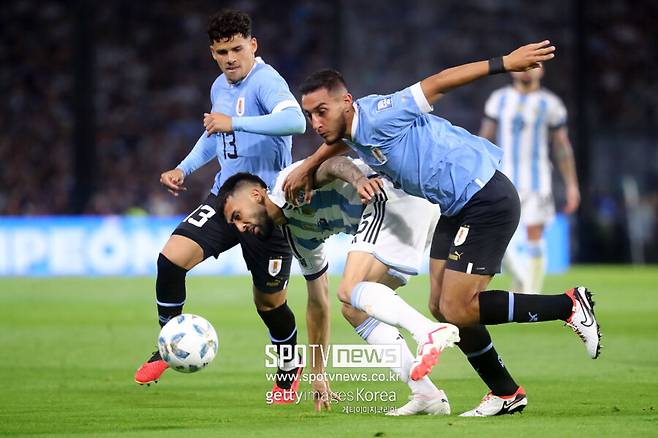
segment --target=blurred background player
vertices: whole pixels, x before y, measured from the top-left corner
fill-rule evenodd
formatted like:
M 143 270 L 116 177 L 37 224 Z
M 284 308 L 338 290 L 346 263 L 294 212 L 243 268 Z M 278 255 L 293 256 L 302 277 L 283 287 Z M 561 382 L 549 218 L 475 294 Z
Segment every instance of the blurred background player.
M 297 162 L 282 171 L 269 193 L 263 181 L 253 175 L 245 173 L 236 174 L 223 185 L 218 196 L 219 209 L 241 232 L 267 236 L 276 225 L 282 228 L 307 281 L 307 323 L 309 344 L 323 347 L 314 349 L 310 370 L 314 376 L 313 385 L 316 410 L 324 406 L 328 409 L 333 396 L 325 374 L 322 354 L 328 353 L 330 312 L 325 239 L 340 232 L 353 235 L 338 294 L 343 303 L 342 314 L 365 341 L 374 345 L 397 345 L 400 349 L 400 366 L 392 369 L 400 379 L 409 386 L 412 396 L 407 404 L 391 411 L 389 415 L 447 415 L 451 411 L 446 395 L 425 376 L 419 379 L 412 379 L 412 372 L 416 362 L 398 327 L 406 328 L 419 344 L 419 356 L 429 353 L 430 347 L 423 348 L 430 332 L 436 341 L 446 337 L 441 334 L 452 332 L 456 339 L 457 327 L 434 322 L 418 312 L 397 295 L 389 296 L 385 287 L 379 299 L 390 303 L 396 310 L 377 319 L 351 306 L 347 292 L 363 281 L 375 287 L 379 284 L 395 289 L 406 284 L 409 277 L 418 273 L 439 217 L 439 208 L 424 199 L 412 196 L 394 187 L 390 181 L 375 178 L 376 173 L 360 160 L 353 162 L 345 157 L 333 157 L 321 164 L 313 175 L 314 193 L 309 202 L 294 206 L 286 202 L 282 185 L 288 174 L 303 162 Z
M 581 202 L 574 157 L 567 130 L 567 111 L 561 99 L 540 84 L 544 71 L 543 67 L 523 72 L 511 72 L 513 84 L 494 91 L 485 104 L 485 117 L 482 122 L 480 134 L 504 150 L 502 170 L 516 186 L 521 202 L 521 218 L 518 232 L 527 232 L 527 250 L 520 254 L 516 245 L 512 244 L 508 247 L 504 260 L 504 266 L 513 278 L 512 289 L 527 293 L 537 293 L 542 290 L 546 266 L 545 247 L 542 236 L 545 226 L 553 220 L 555 213 L 552 191 L 552 170 L 549 159 L 549 142 L 553 144 L 554 156 L 565 184 L 566 202 L 563 210 L 567 215 L 575 212 Z
M 204 114 L 203 123 L 205 130 L 192 150 L 176 168 L 163 173 L 160 181 L 175 196 L 187 189 L 183 186 L 184 178 L 216 157 L 222 168 L 217 174 L 210 193 L 204 202 L 186 217 L 174 231 L 158 258 L 156 292 L 159 322 L 162 327 L 173 317 L 181 313 L 186 298 L 185 281 L 187 272 L 210 256 L 217 256 L 240 243 L 245 261 L 252 275 L 254 301 L 259 315 L 267 327 L 273 344 L 295 346 L 297 327 L 294 316 L 286 301 L 286 291 L 292 255 L 284 237 L 278 230 L 266 241 L 251 235 L 242 235 L 235 228 L 216 216 L 215 199 L 220 186 L 228 178 L 240 170 L 253 172 L 269 183 L 273 182 L 278 172 L 291 162 L 291 135 L 305 132 L 305 121 L 298 104 L 285 81 L 272 67 L 255 57 L 257 42 L 251 33 L 251 21 L 248 15 L 240 11 L 225 10 L 211 16 L 208 28 L 211 55 L 223 73 L 214 81 L 211 90 L 212 112 Z M 142 384 L 156 381 L 167 367 L 157 351 L 135 373 L 135 382 Z M 290 390 L 292 379 L 276 379 L 274 391 Z M 277 372 L 297 375 L 300 370 L 292 360 Z

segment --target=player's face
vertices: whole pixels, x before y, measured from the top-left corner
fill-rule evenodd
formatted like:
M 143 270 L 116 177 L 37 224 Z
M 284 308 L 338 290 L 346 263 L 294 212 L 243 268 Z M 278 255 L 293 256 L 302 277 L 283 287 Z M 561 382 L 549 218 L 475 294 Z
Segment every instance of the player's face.
M 255 61 L 255 53 L 257 49 L 257 43 L 255 38 L 251 37 L 245 37 L 240 34 L 237 34 L 229 39 L 215 40 L 210 48 L 213 59 L 217 62 L 218 66 L 225 75 L 228 81 L 232 83 L 238 82 L 245 78 L 253 66 Z
M 227 222 L 234 224 L 241 233 L 250 233 L 262 239 L 266 239 L 271 236 L 274 226 L 273 220 L 268 216 L 263 197 L 259 190 L 252 188 L 248 188 L 237 192 L 233 195 L 228 197 L 225 204 L 224 213 Z
M 519 83 L 525 86 L 534 85 L 538 85 L 542 77 L 544 72 L 543 67 L 539 67 L 541 68 L 537 68 L 522 72 L 512 72 L 511 74 L 514 82 Z
M 305 113 L 311 122 L 313 128 L 323 139 L 326 144 L 330 145 L 346 137 L 347 126 L 346 121 L 347 114 L 346 109 L 351 108 L 352 98 L 349 93 L 338 91 L 331 93 L 325 88 L 321 88 L 302 96 L 302 106 Z

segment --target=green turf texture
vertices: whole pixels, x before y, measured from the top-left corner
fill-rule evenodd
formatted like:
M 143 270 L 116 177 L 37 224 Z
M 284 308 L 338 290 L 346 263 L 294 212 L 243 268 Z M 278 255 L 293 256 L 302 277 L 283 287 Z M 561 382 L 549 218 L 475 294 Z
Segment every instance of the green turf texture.
M 495 344 L 514 377 L 528 391 L 529 405 L 523 414 L 492 418 L 460 418 L 455 415 L 475 406 L 486 390 L 457 348 L 445 352 L 431 378 L 449 394 L 453 416 L 389 418 L 374 414 L 342 413 L 343 406 L 387 406 L 392 403 L 340 403 L 328 413 L 315 414 L 311 402 L 285 406 L 267 406 L 263 398 L 271 384 L 264 379 L 264 347 L 268 335 L 253 307 L 249 277 L 191 278 L 188 282 L 188 311 L 208 318 L 219 332 L 220 346 L 217 359 L 206 369 L 190 376 L 167 370 L 159 384 L 141 387 L 133 382 L 133 372 L 154 348 L 157 331 L 152 278 L 70 279 L 0 279 L 0 352 L 0 435 L 61 436 L 179 437 L 206 436 L 333 436 L 385 437 L 408 436 L 658 436 L 658 268 L 597 266 L 573 268 L 567 275 L 548 277 L 545 289 L 556 292 L 583 283 L 596 293 L 597 313 L 603 332 L 603 350 L 599 360 L 590 360 L 579 338 L 559 322 L 491 327 Z M 305 341 L 305 284 L 301 276 L 291 279 L 289 301 L 300 327 L 300 341 Z M 336 299 L 332 296 L 332 343 L 361 343 L 360 339 L 340 316 Z M 407 386 L 399 383 L 335 383 L 333 389 L 348 392 L 363 387 L 368 390 L 396 390 L 397 406 L 406 402 Z M 418 277 L 400 292 L 404 298 L 427 315 L 427 277 Z M 505 288 L 508 282 L 503 276 L 492 283 L 492 288 Z M 338 280 L 333 277 L 331 287 L 334 292 Z M 308 383 L 299 389 L 309 391 Z

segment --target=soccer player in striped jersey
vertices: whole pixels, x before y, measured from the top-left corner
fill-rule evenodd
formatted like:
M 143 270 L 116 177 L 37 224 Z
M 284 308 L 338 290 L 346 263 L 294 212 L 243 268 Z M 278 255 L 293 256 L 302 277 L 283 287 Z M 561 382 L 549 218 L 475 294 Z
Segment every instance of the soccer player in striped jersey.
M 160 326 L 181 313 L 186 299 L 185 279 L 188 271 L 209 257 L 214 257 L 239 244 L 253 280 L 253 294 L 257 312 L 267 327 L 273 344 L 294 346 L 296 342 L 296 327 L 294 315 L 286 303 L 286 289 L 292 257 L 289 247 L 282 233 L 276 232 L 266 241 L 242 234 L 216 215 L 214 200 L 221 184 L 238 171 L 251 171 L 270 184 L 281 169 L 291 163 L 291 135 L 305 131 L 305 121 L 298 104 L 285 81 L 274 68 L 255 57 L 257 42 L 251 33 L 251 21 L 248 15 L 240 11 L 224 10 L 211 17 L 208 28 L 211 55 L 223 73 L 213 82 L 210 95 L 213 108 L 202 118 L 205 129 L 192 150 L 176 168 L 161 174 L 161 182 L 172 194 L 177 195 L 185 190 L 184 183 L 185 177 L 212 160 L 217 158 L 221 168 L 205 201 L 179 224 L 165 245 L 157 261 L 156 300 Z M 157 351 L 135 373 L 135 382 L 147 384 L 158 380 L 167 367 Z M 294 392 L 290 380 L 276 379 L 273 392 Z M 293 363 L 287 363 L 276 375 L 298 374 L 301 370 Z
M 506 248 L 518 225 L 520 214 L 520 202 L 515 187 L 499 169 L 503 151 L 490 142 L 431 114 L 433 104 L 449 91 L 491 74 L 532 69 L 553 58 L 555 49 L 548 40 L 523 46 L 504 56 L 457 66 L 442 71 L 393 94 L 367 96 L 354 101 L 341 74 L 330 69 L 313 73 L 301 86 L 302 106 L 314 129 L 325 142 L 284 185 L 289 200 L 306 184 L 313 169 L 326 158 L 352 149 L 371 167 L 408 193 L 440 205 L 442 214 L 433 237 L 430 266 L 431 286 L 430 310 L 437 319 L 455 324 L 460 328 L 460 348 L 491 391 L 476 408 L 463 414 L 467 416 L 488 416 L 516 412 L 528 405 L 525 391 L 515 383 L 498 357 L 485 325 L 513 322 L 530 323 L 559 320 L 565 321 L 582 340 L 590 357 L 599 357 L 600 331 L 594 315 L 591 294 L 582 286 L 557 295 L 530 295 L 487 289 L 492 277 L 499 272 Z M 357 285 L 352 292 L 352 305 L 375 315 L 393 311 L 386 303 L 376 299 L 377 293 L 368 293 L 369 285 Z M 419 375 L 431 372 L 431 366 L 426 366 Z
M 524 258 L 511 244 L 507 250 L 503 265 L 513 278 L 513 290 L 529 293 L 538 293 L 542 289 L 545 270 L 545 263 L 543 235 L 544 227 L 552 221 L 555 213 L 552 192 L 551 168 L 548 144 L 552 143 L 557 164 L 565 183 L 566 197 L 564 213 L 571 214 L 578 208 L 580 195 L 573 153 L 567 130 L 567 111 L 561 99 L 540 85 L 545 69 L 539 68 L 523 72 L 511 72 L 513 83 L 494 91 L 485 104 L 485 114 L 479 135 L 497 144 L 503 151 L 502 170 L 515 185 L 521 201 L 520 231 L 527 233 L 527 250 Z
M 438 207 L 423 199 L 408 195 L 385 180 L 374 179 L 374 171 L 360 161 L 354 163 L 346 157 L 334 157 L 324 162 L 314 174 L 315 190 L 310 202 L 294 205 L 286 202 L 282 186 L 286 177 L 300 162 L 284 169 L 269 193 L 264 182 L 252 174 L 237 174 L 227 180 L 220 190 L 217 209 L 224 212 L 225 218 L 243 232 L 267 238 L 275 227 L 280 227 L 287 239 L 307 281 L 308 295 L 307 315 L 309 344 L 327 346 L 329 341 L 328 266 L 324 249 L 324 240 L 333 234 L 344 233 L 354 235 L 337 295 L 343 303 L 342 313 L 364 340 L 371 344 L 398 344 L 401 352 L 401 367 L 394 370 L 411 389 L 412 397 L 409 403 L 393 411 L 391 415 L 431 414 L 435 415 L 451 413 L 445 393 L 434 386 L 427 376 L 413 379 L 414 367 L 421 361 L 435 361 L 440 350 L 458 341 L 458 330 L 452 325 L 433 322 L 415 310 L 391 290 L 405 284 L 409 276 L 417 274 L 439 216 Z M 388 304 L 393 311 L 375 316 L 366 308 L 361 311 L 354 309 L 349 301 L 349 291 L 359 284 L 366 285 L 378 295 L 377 299 Z M 315 380 L 313 385 L 316 395 L 316 409 L 329 406 L 331 395 L 326 379 Z M 418 358 L 414 358 L 397 327 L 408 329 L 420 346 Z M 315 349 L 312 364 L 312 374 L 323 376 L 324 370 L 320 349 Z M 433 353 L 428 348 L 422 349 L 430 332 L 438 342 Z

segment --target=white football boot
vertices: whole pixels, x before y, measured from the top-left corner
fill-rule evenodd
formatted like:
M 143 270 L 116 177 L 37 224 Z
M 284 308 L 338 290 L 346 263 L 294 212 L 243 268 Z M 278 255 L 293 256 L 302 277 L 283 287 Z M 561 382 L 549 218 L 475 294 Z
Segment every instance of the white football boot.
M 451 412 L 450 406 L 446 395 L 443 390 L 438 390 L 435 396 L 430 397 L 423 395 L 414 395 L 410 397 L 410 401 L 399 408 L 394 409 L 385 414 L 388 416 L 400 416 L 423 415 L 449 415 Z
M 444 323 L 436 323 L 433 327 L 427 334 L 425 340 L 419 340 L 417 355 L 410 370 L 410 378 L 416 382 L 431 373 L 433 366 L 437 364 L 439 356 L 444 349 L 448 347 L 453 347 L 456 343 L 460 341 L 458 328 L 452 324 Z
M 573 308 L 572 315 L 566 320 L 566 324 L 578 335 L 585 344 L 588 354 L 592 359 L 596 359 L 599 355 L 601 346 L 600 345 L 600 327 L 595 317 L 594 310 L 595 303 L 592 299 L 592 294 L 584 287 L 580 286 L 569 290 L 565 293 L 573 300 Z
M 528 402 L 526 394 L 523 388 L 519 387 L 515 393 L 509 396 L 498 396 L 494 395 L 490 392 L 483 398 L 477 407 L 469 411 L 460 414 L 461 417 L 484 417 L 495 416 L 520 412 L 526 407 Z

